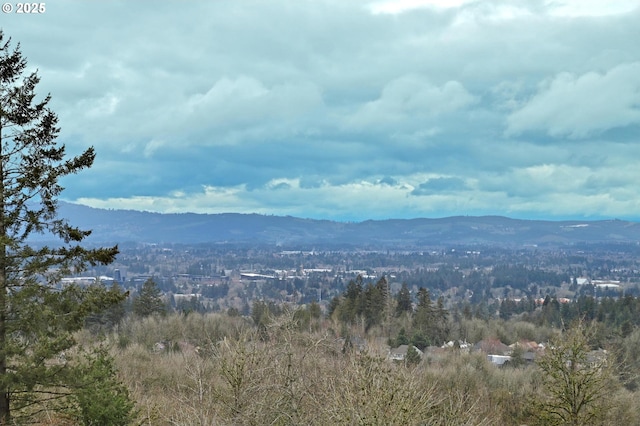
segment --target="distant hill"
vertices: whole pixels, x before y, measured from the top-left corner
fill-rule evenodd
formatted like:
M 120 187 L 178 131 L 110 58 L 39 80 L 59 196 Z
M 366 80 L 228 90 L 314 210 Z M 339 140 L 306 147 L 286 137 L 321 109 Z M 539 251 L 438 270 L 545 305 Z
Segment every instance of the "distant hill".
M 218 243 L 295 246 L 350 246 L 387 248 L 396 247 L 430 247 L 442 245 L 486 245 L 519 246 L 531 245 L 546 246 L 560 246 L 581 243 L 636 243 L 640 241 L 640 223 L 615 220 L 593 221 L 555 221 L 519 220 L 496 216 L 471 217 L 463 216 L 436 219 L 372 220 L 356 223 L 348 223 L 290 217 L 227 213 L 223 214 L 163 214 L 126 210 L 97 209 L 75 204 L 60 202 L 60 216 L 69 219 L 71 224 L 94 231 L 89 242 L 102 243 L 112 242 L 122 243 L 131 242 L 191 244 L 196 243 Z

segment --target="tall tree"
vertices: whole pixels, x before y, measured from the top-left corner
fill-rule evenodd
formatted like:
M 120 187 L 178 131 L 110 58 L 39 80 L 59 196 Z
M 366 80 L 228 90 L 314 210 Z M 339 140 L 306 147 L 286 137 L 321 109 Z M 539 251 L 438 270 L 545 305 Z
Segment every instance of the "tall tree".
M 417 306 L 413 318 L 414 335 L 416 332 L 419 337 L 424 337 L 431 344 L 435 344 L 440 345 L 445 341 L 448 335 L 448 312 L 444 307 L 444 300 L 439 298 L 435 307 L 433 305 L 431 296 L 428 290 L 424 288 L 419 288 L 417 295 Z M 422 349 L 416 341 L 415 345 Z
M 407 312 L 408 313 L 412 312 L 412 303 L 410 291 L 406 283 L 407 282 L 403 282 L 402 286 L 396 296 L 396 301 L 397 301 L 395 313 L 396 317 L 400 317 L 403 313 Z
M 25 74 L 27 64 L 18 44 L 12 49 L 10 39 L 6 40 L 0 30 L 0 424 L 11 424 L 12 410 L 20 415 L 28 405 L 30 414 L 36 412 L 42 399 L 69 396 L 63 390 L 71 373 L 72 363 L 61 365 L 50 360 L 75 345 L 73 333 L 82 327 L 86 316 L 100 311 L 123 299 L 122 294 L 110 291 L 102 286 L 83 288 L 73 285 L 59 287 L 60 278 L 66 274 L 81 272 L 89 265 L 107 264 L 113 261 L 118 251 L 117 247 L 90 249 L 83 248 L 79 243 L 91 233 L 72 226 L 57 216 L 57 199 L 63 189 L 59 182 L 61 178 L 90 167 L 96 157 L 92 147 L 78 156 L 67 158 L 64 145 L 55 142 L 59 132 L 57 115 L 48 108 L 50 95 L 37 102 L 35 89 L 40 80 L 36 72 Z M 38 233 L 59 239 L 54 246 L 31 247 L 29 237 Z M 55 387 L 56 393 L 46 393 Z
M 166 313 L 166 305 L 162 298 L 162 293 L 157 284 L 152 278 L 148 278 L 143 284 L 138 295 L 134 299 L 132 309 L 134 314 L 140 317 L 146 317 L 155 313 L 160 314 Z
M 87 316 L 85 322 L 85 326 L 91 331 L 96 334 L 102 334 L 106 332 L 111 331 L 119 325 L 126 316 L 126 303 L 124 300 L 121 302 L 113 305 L 106 309 L 102 312 Z M 124 296 L 128 296 L 129 292 L 125 292 L 115 280 L 111 287 L 111 291 L 115 294 L 123 294 Z
M 425 334 L 429 332 L 431 327 L 433 327 L 435 314 L 432 304 L 431 296 L 428 290 L 422 287 L 418 290 L 417 297 L 417 305 L 413 319 L 413 327 L 421 331 Z
M 350 280 L 344 293 L 344 297 L 340 302 L 339 307 L 337 310 L 339 320 L 345 323 L 353 323 L 356 321 L 357 317 L 364 313 L 365 301 L 363 294 L 363 282 L 362 278 L 359 274 L 355 280 Z
M 369 330 L 372 326 L 380 325 L 384 317 L 386 304 L 384 296 L 379 286 L 375 286 L 370 283 L 368 283 L 365 287 L 364 291 L 362 295 L 365 304 L 364 313 L 363 311 L 365 326 L 365 331 Z
M 588 342 L 592 330 L 580 322 L 552 341 L 537 364 L 541 371 L 544 396 L 538 403 L 535 411 L 544 425 L 582 425 L 601 424 L 613 402 L 611 396 L 618 384 L 614 379 L 607 352 L 592 352 Z

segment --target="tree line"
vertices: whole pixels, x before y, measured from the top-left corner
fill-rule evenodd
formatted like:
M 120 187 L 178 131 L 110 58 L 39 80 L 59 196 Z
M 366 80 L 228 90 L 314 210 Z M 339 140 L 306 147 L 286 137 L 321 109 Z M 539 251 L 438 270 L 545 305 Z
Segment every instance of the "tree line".
M 364 284 L 362 278 L 359 274 L 355 279 L 350 281 L 342 295 L 334 297 L 330 302 L 327 315 L 335 319 L 347 330 L 350 326 L 358 324 L 362 325 L 365 333 L 375 327 L 389 327 L 392 318 L 408 318 L 410 326 L 408 330 L 404 328 L 399 330 L 396 337 L 390 340 L 394 346 L 411 343 L 419 349 L 423 349 L 431 345 L 442 345 L 448 337 L 449 317 L 448 311 L 444 306 L 444 300 L 440 297 L 437 301 L 433 301 L 429 290 L 423 287 L 418 290 L 414 301 L 407 284 L 403 283 L 401 288 L 395 296 L 391 295 L 387 278 L 383 277 L 374 284 L 370 282 Z

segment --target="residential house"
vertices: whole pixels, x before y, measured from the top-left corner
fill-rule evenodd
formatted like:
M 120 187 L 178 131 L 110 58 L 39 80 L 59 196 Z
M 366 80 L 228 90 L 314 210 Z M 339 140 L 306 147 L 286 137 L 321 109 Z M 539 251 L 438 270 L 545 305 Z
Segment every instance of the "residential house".
M 390 349 L 389 354 L 389 359 L 396 361 L 404 361 L 407 355 L 409 349 L 409 345 L 401 345 L 396 348 Z M 414 346 L 412 347 L 417 351 L 421 359 L 424 355 L 423 351 Z

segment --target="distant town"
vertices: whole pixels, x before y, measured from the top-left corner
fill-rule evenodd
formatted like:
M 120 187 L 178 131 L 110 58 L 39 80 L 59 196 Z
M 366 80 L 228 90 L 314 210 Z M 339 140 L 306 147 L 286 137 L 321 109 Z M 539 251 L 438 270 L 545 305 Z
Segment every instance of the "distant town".
M 62 281 L 89 284 L 99 281 L 107 285 L 116 282 L 134 297 L 144 282 L 151 278 L 162 291 L 169 308 L 178 310 L 221 311 L 233 310 L 248 316 L 253 301 L 260 300 L 281 304 L 303 305 L 316 301 L 325 312 L 331 299 L 343 293 L 349 282 L 356 279 L 374 283 L 384 277 L 393 296 L 404 283 L 414 296 L 421 287 L 427 288 L 435 299 L 442 297 L 448 309 L 468 305 L 500 315 L 500 304 L 542 303 L 547 296 L 561 303 L 570 303 L 580 296 L 611 297 L 640 294 L 640 246 L 632 244 L 607 245 L 599 244 L 547 249 L 529 247 L 518 250 L 487 246 L 437 248 L 414 251 L 345 249 L 328 251 L 309 249 L 284 250 L 276 246 L 248 247 L 226 246 L 218 244 L 180 245 L 139 244 L 122 248 L 114 265 L 91 270 L 81 276 L 69 277 Z

